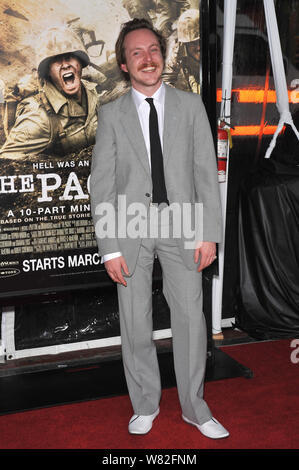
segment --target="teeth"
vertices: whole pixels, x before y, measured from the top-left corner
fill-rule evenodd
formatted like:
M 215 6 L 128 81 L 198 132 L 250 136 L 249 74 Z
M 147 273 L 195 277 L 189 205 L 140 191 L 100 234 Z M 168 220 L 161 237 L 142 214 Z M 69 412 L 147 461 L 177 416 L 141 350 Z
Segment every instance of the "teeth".
M 71 78 L 73 75 L 73 73 L 71 72 L 67 73 L 66 72 L 63 76 L 63 78 Z
M 155 71 L 155 67 L 146 67 L 148 68 L 144 68 L 143 71 L 148 72 Z

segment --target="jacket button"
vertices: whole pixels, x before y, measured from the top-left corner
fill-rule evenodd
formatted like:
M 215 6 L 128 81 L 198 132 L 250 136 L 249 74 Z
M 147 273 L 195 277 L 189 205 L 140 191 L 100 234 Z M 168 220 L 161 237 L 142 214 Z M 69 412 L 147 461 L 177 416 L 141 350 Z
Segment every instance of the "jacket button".
M 146 198 L 147 197 L 151 197 L 150 193 L 145 193 Z

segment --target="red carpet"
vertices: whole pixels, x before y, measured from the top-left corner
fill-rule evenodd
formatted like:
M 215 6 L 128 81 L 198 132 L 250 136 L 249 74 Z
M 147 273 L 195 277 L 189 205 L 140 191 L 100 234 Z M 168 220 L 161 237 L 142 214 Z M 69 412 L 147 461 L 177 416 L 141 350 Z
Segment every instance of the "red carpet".
M 254 377 L 250 379 L 237 378 L 208 382 L 205 389 L 205 397 L 216 418 L 220 420 L 231 433 L 229 438 L 217 441 L 203 437 L 196 428 L 185 423 L 181 418 L 176 389 L 163 390 L 160 415 L 156 419 L 152 430 L 147 436 L 130 436 L 127 431 L 127 424 L 132 412 L 128 396 L 124 396 L 80 403 L 0 416 L 0 449 L 7 449 L 299 449 L 299 364 L 291 362 L 291 340 L 277 341 L 262 342 L 222 348 L 226 353 L 253 371 Z

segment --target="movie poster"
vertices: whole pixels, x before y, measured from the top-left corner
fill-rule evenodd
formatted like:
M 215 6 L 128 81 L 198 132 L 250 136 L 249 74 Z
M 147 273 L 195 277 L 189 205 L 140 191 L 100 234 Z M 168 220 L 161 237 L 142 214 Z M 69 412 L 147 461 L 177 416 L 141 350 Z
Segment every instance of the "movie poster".
M 167 37 L 168 47 L 164 81 L 172 86 L 200 93 L 200 26 L 199 1 L 169 0 L 53 0 L 45 4 L 34 0 L 15 2 L 0 1 L 1 45 L 0 60 L 0 297 L 30 292 L 66 289 L 98 284 L 106 275 L 98 253 L 90 211 L 89 194 L 89 179 L 91 159 L 97 125 L 98 107 L 128 91 L 128 84 L 122 80 L 115 58 L 114 45 L 122 23 L 134 17 L 146 17 Z M 71 64 L 64 59 L 71 56 Z

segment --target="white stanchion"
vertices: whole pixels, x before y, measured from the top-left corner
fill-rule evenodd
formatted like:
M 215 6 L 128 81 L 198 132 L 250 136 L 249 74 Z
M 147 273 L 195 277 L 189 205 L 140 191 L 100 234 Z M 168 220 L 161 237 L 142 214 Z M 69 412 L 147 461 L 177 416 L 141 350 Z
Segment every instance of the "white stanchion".
M 220 119 L 224 120 L 226 123 L 230 124 L 231 106 L 232 72 L 233 55 L 235 34 L 236 8 L 237 0 L 225 0 L 224 7 L 223 52 L 222 81 L 222 97 Z M 223 239 L 218 248 L 218 258 L 219 274 L 213 278 L 212 287 L 212 332 L 214 336 L 221 335 L 222 329 L 222 309 L 223 287 L 224 263 L 225 241 L 226 212 L 227 202 L 227 188 L 229 165 L 229 145 L 227 151 L 227 159 L 226 176 L 225 181 L 219 183 L 222 208 L 223 224 Z
M 5 346 L 4 335 L 5 321 L 5 317 L 2 313 L 1 318 L 1 331 L 0 348 L 0 363 L 4 363 L 5 361 Z
M 292 118 L 289 107 L 289 100 L 282 53 L 276 15 L 275 8 L 273 0 L 264 0 L 264 6 L 267 29 L 272 66 L 276 93 L 276 103 L 280 116 L 279 123 L 264 157 L 269 159 L 276 143 L 277 137 L 283 128 L 284 124 L 289 124 L 292 128 L 298 139 L 299 139 L 299 133 L 294 124 Z

